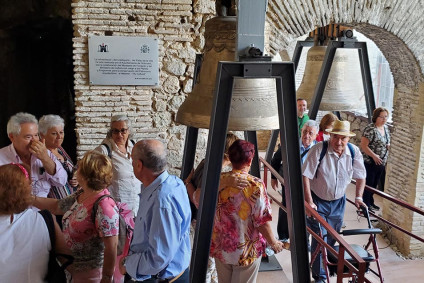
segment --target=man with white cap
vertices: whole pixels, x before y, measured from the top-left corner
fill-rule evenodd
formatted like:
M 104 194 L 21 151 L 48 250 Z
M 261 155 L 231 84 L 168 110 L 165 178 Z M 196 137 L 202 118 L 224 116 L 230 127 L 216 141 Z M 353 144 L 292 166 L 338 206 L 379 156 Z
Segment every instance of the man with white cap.
M 330 135 L 330 139 L 328 143 L 325 142 L 319 143 L 310 150 L 302 168 L 304 187 L 305 201 L 309 203 L 338 233 L 342 226 L 346 201 L 345 192 L 352 178 L 356 180 L 356 187 L 355 204 L 358 208 L 366 205 L 363 203 L 362 196 L 365 185 L 366 172 L 362 155 L 358 147 L 349 143 L 349 138 L 357 134 L 350 131 L 350 123 L 347 121 L 335 121 L 333 129 L 329 131 Z M 326 282 L 326 276 L 319 256 L 313 263 L 312 272 L 316 282 Z M 317 222 L 308 218 L 308 223 L 313 230 L 319 233 L 319 227 Z M 329 245 L 333 246 L 336 242 L 329 234 L 325 239 Z M 313 237 L 312 242 L 312 253 L 317 248 L 317 242 Z M 327 232 L 322 229 L 323 236 Z

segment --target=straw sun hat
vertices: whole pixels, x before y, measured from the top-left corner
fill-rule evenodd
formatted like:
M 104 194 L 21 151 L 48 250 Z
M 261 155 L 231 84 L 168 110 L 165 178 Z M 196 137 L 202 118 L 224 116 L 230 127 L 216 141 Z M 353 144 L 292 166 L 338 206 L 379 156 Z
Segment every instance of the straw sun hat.
M 331 134 L 335 134 L 340 135 L 351 137 L 356 136 L 356 134 L 350 131 L 350 123 L 347 121 L 342 121 L 336 120 L 332 129 L 327 129 L 326 131 Z

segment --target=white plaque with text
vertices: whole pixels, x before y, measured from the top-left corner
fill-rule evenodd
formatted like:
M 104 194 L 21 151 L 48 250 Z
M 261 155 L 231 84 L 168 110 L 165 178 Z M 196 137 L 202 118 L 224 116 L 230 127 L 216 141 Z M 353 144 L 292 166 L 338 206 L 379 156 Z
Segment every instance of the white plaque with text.
M 89 79 L 91 85 L 158 85 L 159 81 L 158 52 L 158 42 L 157 38 L 149 37 L 102 36 L 92 36 L 88 38 L 89 50 Z

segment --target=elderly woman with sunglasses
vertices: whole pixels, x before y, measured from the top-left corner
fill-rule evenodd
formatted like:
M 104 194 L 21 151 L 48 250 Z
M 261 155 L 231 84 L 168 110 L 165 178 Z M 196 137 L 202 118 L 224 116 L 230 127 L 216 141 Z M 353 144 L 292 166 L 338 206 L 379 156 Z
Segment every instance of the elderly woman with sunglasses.
M 126 203 L 135 215 L 138 210 L 140 187 L 140 182 L 134 175 L 133 171 L 131 154 L 134 143 L 130 138 L 131 136 L 131 125 L 127 116 L 123 115 L 116 115 L 111 118 L 110 127 L 107 136 L 95 150 L 110 157 L 113 165 L 113 177 L 111 185 L 108 188 L 111 194 L 115 199 L 117 201 Z

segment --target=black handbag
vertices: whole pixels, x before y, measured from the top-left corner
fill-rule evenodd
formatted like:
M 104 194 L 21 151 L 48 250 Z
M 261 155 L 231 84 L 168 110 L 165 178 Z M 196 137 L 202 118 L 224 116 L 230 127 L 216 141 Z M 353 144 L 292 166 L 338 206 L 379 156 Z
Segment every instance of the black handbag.
M 43 217 L 46 223 L 49 233 L 52 248 L 49 254 L 48 271 L 46 277 L 44 278 L 47 282 L 52 283 L 67 283 L 65 271 L 66 267 L 73 263 L 74 258 L 70 255 L 56 253 L 55 248 L 55 241 L 56 243 L 54 220 L 51 214 L 48 210 L 43 210 L 39 212 Z M 60 264 L 57 259 L 60 258 L 66 259 L 65 263 Z

